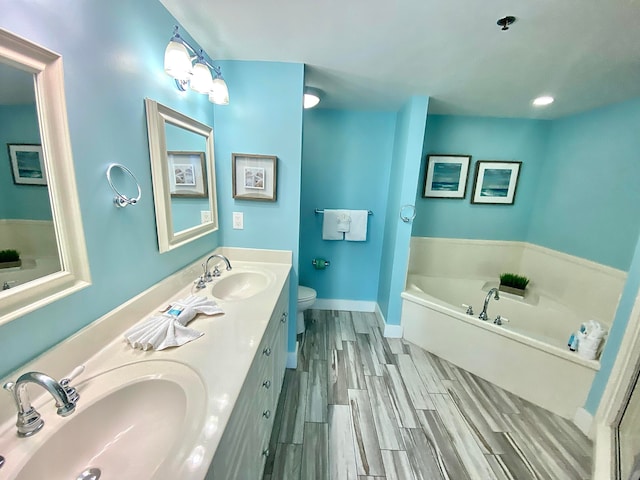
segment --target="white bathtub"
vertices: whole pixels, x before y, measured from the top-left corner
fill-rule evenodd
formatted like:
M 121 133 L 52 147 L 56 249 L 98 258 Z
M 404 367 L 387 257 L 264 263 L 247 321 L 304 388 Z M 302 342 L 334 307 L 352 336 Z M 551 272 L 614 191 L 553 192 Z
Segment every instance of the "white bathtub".
M 401 321 L 405 339 L 519 396 L 570 420 L 583 405 L 594 377 L 599 368 L 599 361 L 583 359 L 566 347 L 568 336 L 586 319 L 578 317 L 562 304 L 533 291 L 522 302 L 502 293 L 499 302 L 492 298 L 488 308 L 489 322 L 477 319 L 489 288 L 496 285 L 482 280 L 433 277 L 409 274 L 406 291 L 402 293 L 403 303 Z M 498 314 L 510 320 L 499 327 L 491 322 Z M 474 305 L 474 316 L 467 315 L 462 303 Z
M 10 268 L 4 269 L 0 269 L 0 290 L 6 281 L 13 288 L 41 277 L 57 272 L 61 270 L 60 262 L 58 257 L 50 256 L 48 257 L 35 258 L 27 257 L 22 258 L 22 263 L 21 267 Z

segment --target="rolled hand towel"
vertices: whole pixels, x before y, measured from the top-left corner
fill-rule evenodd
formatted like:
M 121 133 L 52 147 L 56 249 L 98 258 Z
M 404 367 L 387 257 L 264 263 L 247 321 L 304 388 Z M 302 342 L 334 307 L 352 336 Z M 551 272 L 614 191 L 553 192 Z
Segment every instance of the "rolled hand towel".
M 182 345 L 200 337 L 204 334 L 185 326 L 190 321 L 199 313 L 210 315 L 223 313 L 222 309 L 213 301 L 196 295 L 192 295 L 184 299 L 173 302 L 168 312 L 143 320 L 125 332 L 124 336 L 128 343 L 134 348 L 145 350 L 151 349 L 160 350 L 170 347 Z

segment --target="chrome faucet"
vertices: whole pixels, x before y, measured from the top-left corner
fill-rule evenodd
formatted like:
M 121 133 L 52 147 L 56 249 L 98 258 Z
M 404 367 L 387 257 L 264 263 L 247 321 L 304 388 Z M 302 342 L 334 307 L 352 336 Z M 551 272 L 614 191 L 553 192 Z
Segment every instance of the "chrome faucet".
M 2 291 L 10 289 L 16 282 L 17 281 L 5 281 L 2 286 Z
M 478 318 L 484 321 L 488 320 L 487 312 L 487 308 L 492 295 L 495 294 L 494 298 L 495 300 L 499 300 L 500 299 L 499 295 L 499 291 L 498 288 L 491 288 L 485 298 L 483 308 Z
M 18 437 L 27 437 L 35 434 L 43 427 L 44 421 L 39 414 L 31 404 L 28 393 L 26 388 L 28 383 L 33 383 L 42 387 L 50 393 L 56 402 L 57 410 L 57 414 L 63 417 L 67 416 L 74 412 L 79 396 L 75 388 L 68 386 L 71 379 L 81 372 L 84 368 L 83 366 L 81 371 L 76 370 L 66 378 L 58 382 L 51 377 L 45 374 L 37 372 L 29 372 L 22 375 L 17 379 L 15 383 L 11 382 L 6 383 L 3 388 L 12 393 L 18 410 L 16 424 Z
M 209 261 L 215 258 L 218 258 L 224 261 L 226 265 L 226 270 L 229 271 L 233 269 L 228 258 L 221 254 L 215 254 L 210 256 L 207 260 L 203 265 L 204 273 L 203 275 L 206 282 L 210 282 L 213 277 L 219 277 L 221 273 L 217 265 L 214 267 L 214 271 L 210 273 L 209 266 Z

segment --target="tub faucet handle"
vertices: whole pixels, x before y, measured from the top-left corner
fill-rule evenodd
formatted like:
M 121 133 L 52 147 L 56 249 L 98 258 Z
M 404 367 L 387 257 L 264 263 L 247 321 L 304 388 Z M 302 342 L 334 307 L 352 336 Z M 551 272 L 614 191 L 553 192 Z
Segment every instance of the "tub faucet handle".
M 504 323 L 508 323 L 509 321 L 510 320 L 505 317 L 503 317 L 499 315 L 498 314 L 493 323 L 497 325 L 501 325 Z
M 466 308 L 466 314 L 469 315 L 473 316 L 474 315 L 473 308 L 471 305 L 463 304 L 460 305 L 465 308 Z

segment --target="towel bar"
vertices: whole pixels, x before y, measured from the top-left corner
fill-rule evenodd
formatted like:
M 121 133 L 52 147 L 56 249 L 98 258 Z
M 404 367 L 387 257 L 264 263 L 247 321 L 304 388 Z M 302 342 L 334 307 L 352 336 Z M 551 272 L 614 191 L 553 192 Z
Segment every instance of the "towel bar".
M 314 212 L 316 213 L 314 214 L 324 214 L 324 209 L 322 209 L 316 208 Z M 368 210 L 368 215 L 373 215 L 373 212 L 370 210 Z

